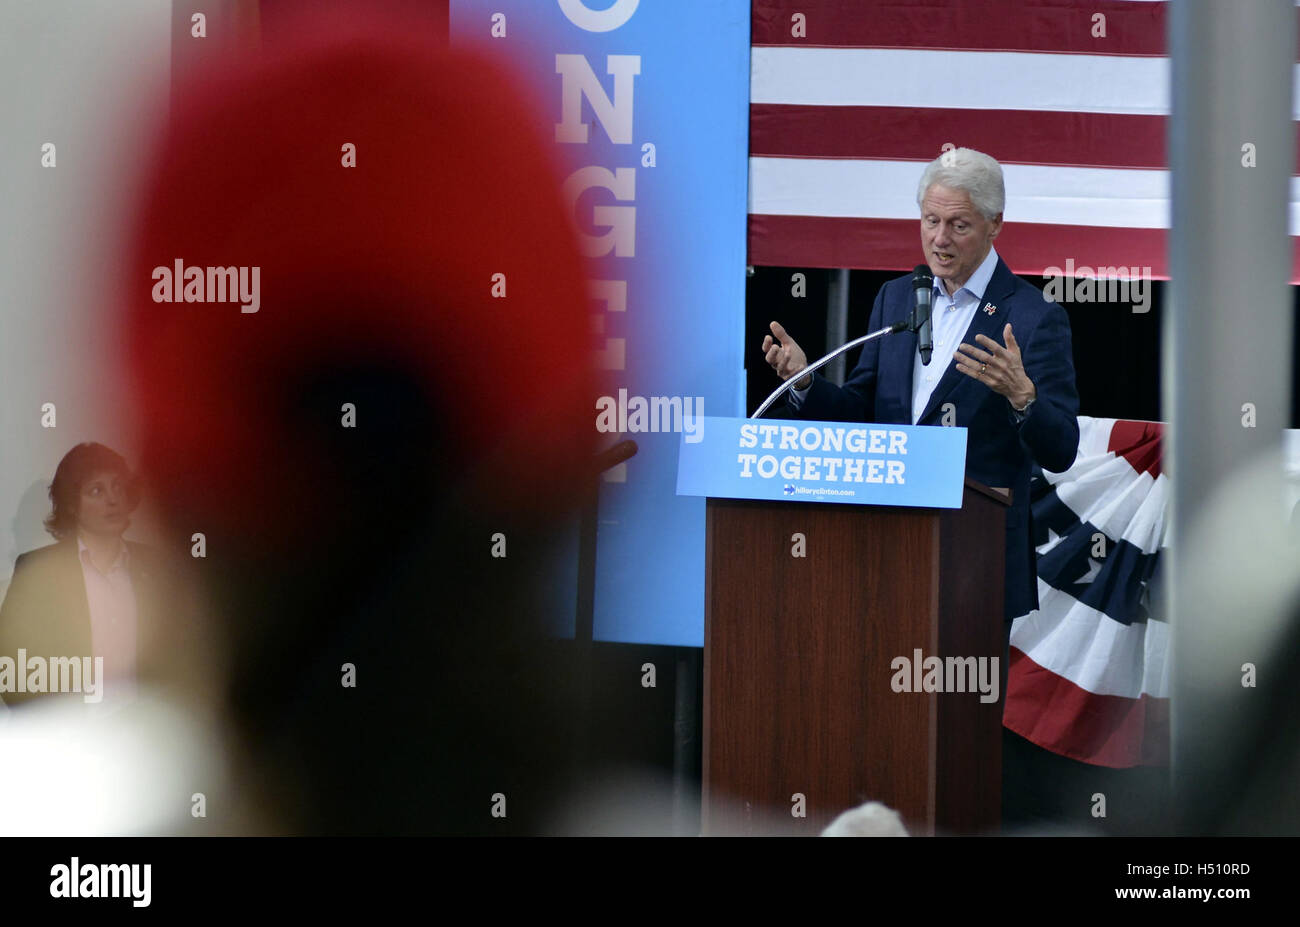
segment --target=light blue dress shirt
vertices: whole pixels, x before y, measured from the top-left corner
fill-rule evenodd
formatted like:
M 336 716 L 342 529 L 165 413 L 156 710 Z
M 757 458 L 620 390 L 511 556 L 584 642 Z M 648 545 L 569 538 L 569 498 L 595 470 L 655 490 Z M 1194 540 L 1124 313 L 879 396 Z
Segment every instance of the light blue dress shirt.
M 922 365 L 918 348 L 913 368 L 912 423 L 917 423 L 940 379 L 949 367 L 956 363 L 953 356 L 970 326 L 979 307 L 997 264 L 998 256 L 995 249 L 990 247 L 989 253 L 970 278 L 951 298 L 939 278 L 935 278 L 932 318 L 933 354 L 929 366 Z

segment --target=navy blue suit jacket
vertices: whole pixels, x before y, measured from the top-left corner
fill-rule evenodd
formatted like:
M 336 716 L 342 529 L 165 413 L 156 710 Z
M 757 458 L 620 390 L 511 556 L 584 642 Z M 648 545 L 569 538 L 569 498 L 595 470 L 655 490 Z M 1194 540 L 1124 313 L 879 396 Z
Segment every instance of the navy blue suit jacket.
M 957 370 L 952 350 L 936 350 L 930 362 L 946 368 L 917 424 L 941 426 L 945 404 L 951 404 L 955 414 L 951 424 L 968 428 L 966 471 L 970 477 L 989 486 L 1011 488 L 1014 497 L 1006 517 L 1005 615 L 1008 621 L 1038 606 L 1035 554 L 1032 541 L 1028 492 L 1032 462 L 1050 471 L 1063 471 L 1072 464 L 1079 448 L 1078 408 L 1068 316 L 1060 306 L 1045 299 L 1040 290 L 1015 276 L 1000 258 L 963 342 L 980 348 L 975 336 L 982 333 L 1004 346 L 1002 331 L 1008 321 L 1019 345 L 1026 374 L 1034 384 L 1037 396 L 1023 422 L 1018 424 L 1008 400 L 983 383 Z M 915 333 L 900 332 L 866 343 L 857 366 L 841 388 L 817 375 L 796 414 L 801 418 L 816 420 L 912 424 L 913 365 L 918 362 Z M 867 328 L 870 332 L 910 317 L 912 300 L 911 274 L 888 281 L 878 293 Z

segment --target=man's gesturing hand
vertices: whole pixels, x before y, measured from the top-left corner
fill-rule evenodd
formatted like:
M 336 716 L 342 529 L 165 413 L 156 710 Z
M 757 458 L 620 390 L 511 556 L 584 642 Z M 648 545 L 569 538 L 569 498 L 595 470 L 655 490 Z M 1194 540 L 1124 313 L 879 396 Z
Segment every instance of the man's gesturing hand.
M 778 322 L 774 321 L 770 323 L 772 335 L 765 336 L 762 347 L 767 362 L 784 381 L 807 367 L 807 358 L 803 351 Z M 811 384 L 811 376 L 806 376 L 794 386 L 798 389 L 805 389 Z
M 1005 348 L 981 333 L 975 338 L 986 350 L 962 342 L 954 356 L 958 370 L 980 381 L 996 392 L 1006 396 L 1015 409 L 1023 409 L 1030 399 L 1036 398 L 1036 389 L 1024 370 L 1020 351 L 1009 322 L 1004 328 Z

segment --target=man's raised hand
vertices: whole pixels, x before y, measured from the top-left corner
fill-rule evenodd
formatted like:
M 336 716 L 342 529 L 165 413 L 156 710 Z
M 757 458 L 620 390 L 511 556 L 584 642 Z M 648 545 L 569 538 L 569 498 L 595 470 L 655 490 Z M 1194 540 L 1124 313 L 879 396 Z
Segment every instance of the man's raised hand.
M 982 348 L 965 343 L 960 344 L 954 355 L 957 370 L 982 382 L 992 390 L 1006 396 L 1016 410 L 1024 408 L 1029 400 L 1036 398 L 1036 387 L 1025 373 L 1020 348 L 1013 334 L 1011 325 L 1007 322 L 1003 332 L 1006 348 L 982 334 L 975 336 Z
M 803 351 L 778 322 L 774 321 L 770 323 L 772 335 L 765 335 L 762 348 L 767 362 L 783 380 L 797 374 L 807 366 L 807 357 Z M 811 383 L 811 376 L 806 376 L 794 386 L 798 389 L 806 389 Z

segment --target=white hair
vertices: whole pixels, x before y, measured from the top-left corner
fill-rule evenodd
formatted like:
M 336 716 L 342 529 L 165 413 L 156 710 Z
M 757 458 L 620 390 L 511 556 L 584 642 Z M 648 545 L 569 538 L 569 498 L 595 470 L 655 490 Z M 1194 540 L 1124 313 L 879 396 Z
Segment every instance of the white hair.
M 966 192 L 975 208 L 985 219 L 991 220 L 1004 211 L 1005 199 L 1003 175 L 1000 164 L 991 156 L 969 148 L 955 148 L 945 152 L 926 166 L 918 185 L 917 202 L 919 207 L 930 186 L 939 185 Z
M 828 837 L 882 836 L 897 836 L 906 837 L 910 835 L 897 812 L 878 802 L 872 801 L 840 814 L 820 835 Z

